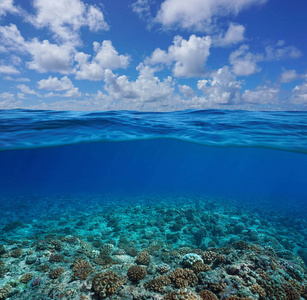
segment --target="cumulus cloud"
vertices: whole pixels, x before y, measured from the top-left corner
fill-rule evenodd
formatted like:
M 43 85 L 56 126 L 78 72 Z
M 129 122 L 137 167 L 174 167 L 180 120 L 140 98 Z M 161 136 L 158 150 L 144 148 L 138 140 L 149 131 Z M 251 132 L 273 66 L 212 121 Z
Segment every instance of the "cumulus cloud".
M 280 91 L 279 87 L 272 87 L 264 85 L 265 86 L 259 86 L 256 88 L 252 90 L 245 90 L 242 96 L 242 100 L 246 103 L 259 104 L 275 104 L 279 103 L 279 97 Z
M 109 28 L 104 19 L 104 15 L 98 7 L 91 5 L 84 4 L 81 0 L 63 0 L 59 1 L 41 0 L 34 0 L 33 4 L 36 11 L 36 15 L 30 17 L 29 19 L 32 24 L 38 28 L 46 27 L 52 31 L 55 37 L 63 41 L 69 41 L 75 43 L 79 43 L 79 29 L 84 26 L 88 26 L 91 31 L 106 30 Z
M 14 1 L 12 0 L 1 0 L 0 5 L 0 18 L 8 13 L 18 13 L 19 11 L 19 7 L 18 9 L 15 5 L 14 7 Z
M 15 68 L 16 67 L 5 65 L 0 65 L 0 74 L 9 74 L 13 75 L 20 74 L 20 71 Z
M 288 58 L 293 59 L 300 57 L 302 54 L 300 50 L 293 46 L 285 46 L 284 41 L 280 41 L 274 45 L 270 45 L 266 47 L 264 53 L 254 53 L 249 50 L 249 45 L 242 45 L 241 47 L 230 54 L 229 59 L 230 64 L 232 65 L 233 71 L 237 76 L 247 76 L 256 73 L 262 70 L 256 63 L 262 62 L 273 61 L 277 61 Z
M 305 80 L 301 85 L 294 86 L 296 87 L 292 90 L 292 93 L 291 102 L 298 104 L 302 104 L 306 105 L 307 103 L 307 76 Z
M 231 53 L 229 59 L 230 64 L 232 65 L 233 71 L 237 76 L 247 76 L 255 73 L 260 71 L 261 69 L 257 66 L 257 62 L 258 62 L 264 59 L 263 55 L 259 54 L 255 54 L 249 51 L 249 46 L 247 45 L 242 45 L 239 49 Z
M 198 81 L 197 85 L 198 89 L 202 91 L 208 101 L 212 103 L 225 104 L 234 104 L 240 102 L 240 91 L 242 87 L 242 82 L 236 80 L 236 76 L 230 71 L 228 66 L 225 66 L 215 71 L 208 80 L 204 79 Z
M 228 29 L 224 35 L 221 34 L 217 36 L 213 37 L 213 38 L 212 42 L 214 46 L 226 47 L 229 46 L 242 42 L 244 39 L 245 28 L 243 25 L 231 23 Z
M 0 94 L 0 109 L 10 109 L 17 108 L 21 106 L 21 102 L 20 101 L 16 101 L 14 94 L 7 92 L 3 92 L 1 93 Z
M 77 65 L 75 69 L 76 79 L 86 79 L 96 81 L 104 79 L 104 69 L 110 69 L 112 70 L 121 68 L 126 69 L 129 65 L 130 59 L 130 55 L 120 55 L 113 46 L 111 41 L 106 40 L 101 43 L 95 42 L 93 44 L 94 52 L 95 54 L 90 62 L 90 55 L 80 52 L 75 55 L 75 60 L 77 61 Z
M 147 62 L 154 65 L 159 63 L 167 65 L 172 65 L 172 71 L 174 76 L 179 77 L 194 77 L 203 75 L 205 72 L 205 66 L 207 59 L 210 54 L 211 39 L 209 36 L 203 37 L 198 37 L 194 35 L 191 35 L 188 41 L 179 36 L 175 37 L 172 45 L 168 48 L 168 51 L 165 51 L 158 48 L 155 50 L 149 59 L 147 59 Z
M 66 74 L 72 71 L 72 65 L 74 61 L 73 56 L 75 52 L 75 48 L 70 44 L 61 44 L 63 45 L 52 44 L 47 40 L 40 42 L 37 38 L 27 41 L 24 39 L 17 28 L 15 24 L 11 24 L 7 26 L 0 26 L 0 39 L 3 44 L 7 49 L 11 51 L 24 52 L 30 54 L 33 60 L 27 63 L 28 68 L 35 70 L 41 73 L 48 72 L 57 72 Z
M 280 78 L 280 82 L 283 83 L 288 83 L 294 81 L 303 77 L 304 75 L 299 74 L 295 71 L 297 70 L 286 70 L 284 69 L 281 74 Z
M 107 69 L 105 73 L 105 85 L 104 89 L 113 100 L 119 100 L 132 99 L 142 105 L 143 102 L 155 102 L 163 105 L 164 102 L 166 102 L 172 98 L 174 89 L 173 84 L 173 80 L 170 76 L 161 81 L 159 78 L 154 75 L 155 69 L 151 68 L 148 66 L 141 64 L 137 68 L 139 73 L 138 78 L 134 81 L 129 81 L 128 77 L 124 75 L 120 76 L 113 74 L 111 70 Z
M 195 96 L 195 92 L 190 86 L 184 85 L 180 85 L 178 86 L 179 88 L 179 92 L 182 93 L 185 98 L 193 98 Z
M 57 72 L 66 74 L 70 72 L 72 67 L 73 61 L 73 57 L 74 49 L 69 45 L 62 45 L 50 44 L 48 40 L 44 40 L 42 43 L 35 39 L 25 45 L 29 53 L 33 56 L 33 60 L 28 63 L 28 68 L 35 70 L 41 73 L 50 72 Z
M 15 24 L 9 24 L 11 25 L 4 26 L 0 26 L 0 39 L 2 46 L 6 48 L 4 49 L 7 51 L 13 51 L 24 52 L 26 51 L 25 46 L 25 41 L 20 32 Z
M 288 58 L 298 58 L 302 56 L 302 52 L 297 48 L 294 46 L 285 46 L 285 41 L 281 40 L 274 45 L 270 45 L 265 48 L 266 55 L 265 58 L 267 60 L 280 60 Z
M 62 77 L 60 80 L 56 77 L 49 76 L 48 79 L 43 79 L 37 82 L 39 89 L 43 89 L 57 91 L 63 91 L 71 89 L 73 86 L 73 85 L 70 79 L 66 76 Z
M 81 95 L 78 88 L 74 86 L 70 79 L 66 76 L 65 76 L 60 79 L 56 77 L 49 76 L 47 79 L 43 79 L 37 82 L 38 86 L 39 89 L 43 89 L 57 92 L 61 92 L 65 91 L 65 93 L 55 93 L 51 92 L 51 93 L 45 95 L 45 97 L 54 97 L 58 96 L 65 97 L 80 97 Z
M 133 12 L 137 13 L 141 18 L 147 20 L 145 21 L 150 21 L 152 18 L 150 8 L 151 1 L 147 0 L 138 0 L 131 5 Z
M 242 11 L 254 5 L 260 5 L 266 2 L 266 0 L 193 0 L 187 1 L 169 0 L 165 0 L 162 4 L 160 9 L 157 14 L 156 21 L 162 24 L 163 26 L 168 27 L 178 26 L 184 29 L 189 29 L 205 31 L 210 31 L 210 27 L 216 18 L 232 15 L 234 16 L 238 14 Z
M 30 82 L 30 79 L 28 78 L 22 77 L 18 78 L 14 78 L 10 76 L 6 76 L 5 78 L 4 76 L 4 79 L 10 81 L 25 82 Z
M 21 90 L 22 93 L 27 94 L 33 95 L 37 95 L 39 94 L 35 91 L 29 88 L 27 85 L 23 84 L 20 84 L 16 86 L 17 88 Z

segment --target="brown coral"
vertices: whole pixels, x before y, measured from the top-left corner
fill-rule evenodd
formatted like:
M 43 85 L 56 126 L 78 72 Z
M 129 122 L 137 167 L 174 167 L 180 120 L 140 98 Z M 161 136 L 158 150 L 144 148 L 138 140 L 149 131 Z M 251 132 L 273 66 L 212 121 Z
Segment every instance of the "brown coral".
M 114 245 L 110 244 L 105 244 L 101 246 L 100 251 L 100 256 L 110 255 L 113 251 L 114 247 Z
M 169 277 L 176 287 L 181 288 L 183 287 L 194 286 L 198 283 L 198 279 L 197 277 L 192 270 L 188 269 L 177 268 L 176 270 L 170 273 Z
M 22 254 L 22 250 L 21 248 L 17 248 L 15 249 L 10 252 L 10 256 L 16 258 L 20 257 Z
M 170 266 L 167 264 L 163 263 L 157 266 L 157 271 L 161 273 L 161 274 L 166 273 L 170 270 Z
M 146 252 L 145 250 L 143 251 L 137 255 L 136 262 L 139 264 L 144 265 L 148 265 L 151 259 L 151 257 L 147 250 Z
M 56 279 L 65 272 L 65 269 L 63 267 L 60 267 L 56 268 L 50 271 L 49 276 L 49 278 L 54 279 Z
M 0 299 L 6 299 L 7 296 L 11 289 L 11 286 L 8 284 L 7 283 L 4 287 L 0 288 Z
M 49 243 L 52 245 L 53 245 L 55 250 L 57 251 L 61 251 L 62 249 L 62 247 L 63 243 L 59 240 L 53 240 Z
M 257 284 L 253 284 L 250 289 L 252 293 L 257 294 L 258 294 L 260 298 L 263 297 L 267 296 L 266 295 L 266 292 L 265 291 L 261 286 Z
M 247 297 L 240 297 L 233 295 L 235 296 L 230 296 L 225 299 L 227 300 L 253 300 L 253 298 Z
M 64 256 L 59 254 L 53 254 L 55 255 L 51 255 L 49 259 L 50 262 L 62 262 L 64 258 Z
M 299 300 L 301 299 L 300 296 L 299 292 L 290 284 L 288 283 L 286 283 L 282 285 L 282 287 L 285 292 L 287 299 L 288 300 Z
M 170 279 L 166 276 L 159 276 L 155 279 L 151 280 L 147 283 L 145 285 L 146 288 L 153 291 L 163 293 L 164 291 L 164 286 L 170 285 L 171 283 Z
M 92 287 L 96 295 L 97 295 L 101 298 L 105 298 L 115 292 L 117 288 L 126 283 L 126 278 L 124 277 L 119 278 L 117 274 L 115 272 L 111 271 L 105 271 L 107 272 L 103 272 L 96 274 L 94 278 L 92 283 Z
M 209 264 L 216 258 L 217 254 L 215 252 L 211 251 L 204 251 L 202 255 L 202 256 L 204 263 Z
M 218 300 L 217 296 L 212 292 L 208 290 L 202 290 L 199 294 L 199 297 L 200 295 L 201 299 L 206 300 Z
M 239 250 L 248 250 L 250 249 L 250 245 L 247 242 L 243 241 L 239 240 L 241 241 L 237 241 L 231 244 L 232 247 Z
M 74 273 L 72 277 L 72 281 L 77 280 L 86 280 L 88 276 L 94 272 L 94 269 L 90 263 L 86 260 L 78 260 L 73 263 L 73 271 Z
M 199 272 L 204 272 L 212 270 L 210 269 L 212 268 L 208 265 L 203 263 L 204 262 L 198 261 L 193 264 L 192 269 L 195 273 L 196 274 L 201 273 Z
M 165 294 L 164 300 L 185 300 L 183 299 L 192 300 L 202 300 L 202 298 L 201 297 L 190 290 L 186 289 L 180 289 L 180 290 L 175 292 L 171 292 L 166 295 Z
M 127 274 L 129 278 L 133 281 L 137 282 L 144 278 L 147 274 L 146 268 L 141 266 L 137 266 L 139 265 L 130 267 Z
M 33 277 L 33 274 L 31 273 L 26 273 L 22 275 L 20 279 L 20 282 L 24 283 L 28 283 Z
M 218 292 L 224 291 L 226 287 L 226 283 L 222 282 L 212 282 L 210 283 L 209 284 L 211 290 L 212 288 L 212 291 L 217 293 Z

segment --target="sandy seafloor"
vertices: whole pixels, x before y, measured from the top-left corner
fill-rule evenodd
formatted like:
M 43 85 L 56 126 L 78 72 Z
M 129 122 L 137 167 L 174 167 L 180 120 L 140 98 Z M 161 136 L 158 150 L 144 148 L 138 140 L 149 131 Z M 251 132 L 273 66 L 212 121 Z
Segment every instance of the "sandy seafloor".
M 0 205 L 0 299 L 211 299 L 290 299 L 307 299 L 307 280 L 305 263 L 307 262 L 307 222 L 304 212 L 292 216 L 273 207 L 246 205 L 227 199 L 218 199 L 201 195 L 149 195 L 132 197 L 82 194 L 84 195 L 38 195 L 1 198 Z

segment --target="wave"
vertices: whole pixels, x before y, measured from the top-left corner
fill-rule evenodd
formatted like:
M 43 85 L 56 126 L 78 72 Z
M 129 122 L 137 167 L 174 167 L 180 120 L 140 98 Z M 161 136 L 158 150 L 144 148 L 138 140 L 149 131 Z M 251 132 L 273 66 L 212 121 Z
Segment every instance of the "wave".
M 172 112 L 105 111 L 101 112 L 84 112 L 29 110 L 17 109 L 13 110 L 0 110 L 0 150 L 7 150 L 44 147 L 94 142 L 109 142 L 167 138 L 202 144 L 202 145 L 224 147 L 257 147 L 307 153 L 307 112 L 268 112 L 232 110 L 191 110 Z

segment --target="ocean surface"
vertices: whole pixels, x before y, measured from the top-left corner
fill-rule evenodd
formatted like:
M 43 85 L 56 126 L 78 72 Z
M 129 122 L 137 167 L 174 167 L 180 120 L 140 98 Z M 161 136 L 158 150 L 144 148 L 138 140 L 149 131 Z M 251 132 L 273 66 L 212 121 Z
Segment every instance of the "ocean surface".
M 104 244 L 111 244 L 114 249 L 130 251 L 121 244 L 124 240 L 135 240 L 133 246 L 137 252 L 149 247 L 153 239 L 160 240 L 164 252 L 185 247 L 205 249 L 224 247 L 238 240 L 267 247 L 289 255 L 279 258 L 290 261 L 295 255 L 307 263 L 307 112 L 264 112 L 213 110 L 153 113 L 128 111 L 90 112 L 72 112 L 17 110 L 0 110 L 0 231 L 0 280 L 4 277 L 0 296 L 7 285 L 12 286 L 6 295 L 7 299 L 56 299 L 56 294 L 37 295 L 43 290 L 35 290 L 31 281 L 13 286 L 13 271 L 1 271 L 1 260 L 11 259 L 10 264 L 20 264 L 34 254 L 41 255 L 43 250 L 37 250 L 36 244 L 38 240 L 49 241 L 46 237 L 52 235 L 64 244 L 74 237 L 89 244 L 101 253 Z M 51 289 L 59 287 L 48 273 L 39 274 L 38 268 L 31 270 L 36 263 L 28 265 L 33 275 L 33 280 L 38 278 Z M 88 292 L 79 290 L 70 298 L 61 290 L 66 299 L 92 299 L 93 292 L 100 299 L 105 298 L 94 286 Z M 126 291 L 125 298 L 118 290 L 113 294 L 108 294 L 108 299 L 157 299 L 150 295 L 139 298 L 132 296 Z M 4 253 L 12 253 L 16 247 L 29 254 L 12 259 Z M 74 255 L 68 244 L 67 249 L 56 250 L 69 261 Z M 269 294 L 269 288 L 262 284 L 267 296 L 260 299 L 288 299 Z M 62 264 L 67 275 L 73 267 Z M 227 299 L 221 292 L 215 292 L 219 299 Z M 303 287 L 305 275 L 299 279 L 296 274 L 296 278 Z M 199 234 L 201 225 L 207 233 Z M 175 268 L 175 261 L 169 261 L 169 265 Z M 281 269 L 289 270 L 280 261 Z M 198 288 L 194 286 L 189 292 L 194 293 Z M 237 231 L 236 222 L 243 225 Z M 6 249 L 1 255 L 1 245 Z M 233 291 L 229 295 L 240 295 Z M 302 275 L 305 267 L 300 266 Z M 183 222 L 177 221 L 181 215 Z M 159 262 L 159 254 L 155 259 Z

